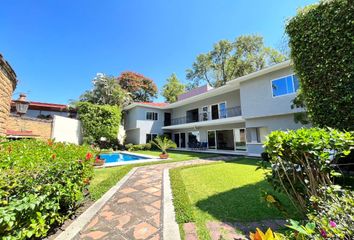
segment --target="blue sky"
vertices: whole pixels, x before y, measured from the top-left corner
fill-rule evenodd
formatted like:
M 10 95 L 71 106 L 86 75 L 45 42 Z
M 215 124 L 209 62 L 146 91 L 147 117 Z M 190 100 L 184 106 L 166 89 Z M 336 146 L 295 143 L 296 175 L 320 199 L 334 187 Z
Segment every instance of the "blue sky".
M 91 81 L 98 71 L 116 76 L 122 71 L 129 70 L 141 73 L 153 79 L 160 89 L 169 75 L 175 72 L 181 80 L 185 82 L 185 70 L 190 67 L 198 54 L 209 51 L 214 43 L 222 39 L 232 40 L 243 34 L 259 34 L 263 36 L 267 45 L 277 48 L 281 46 L 286 18 L 296 15 L 296 9 L 315 2 L 310 0 L 193 0 L 107 0 L 103 1 L 83 0 L 38 0 L 34 1 L 22 0 L 2 0 L 0 10 L 0 51 L 13 67 L 18 76 L 19 82 L 14 98 L 18 97 L 18 92 L 27 92 L 29 100 L 67 104 L 69 99 L 77 99 L 82 92 L 91 88 Z M 156 101 L 164 101 L 160 96 Z

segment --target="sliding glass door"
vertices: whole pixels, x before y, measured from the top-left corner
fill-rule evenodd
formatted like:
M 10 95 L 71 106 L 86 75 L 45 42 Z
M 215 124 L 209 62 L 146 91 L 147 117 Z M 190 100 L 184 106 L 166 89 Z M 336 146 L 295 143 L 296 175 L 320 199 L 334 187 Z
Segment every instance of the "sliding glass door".
M 238 151 L 245 151 L 247 150 L 246 143 L 246 129 L 242 128 L 236 128 L 238 129 L 234 129 L 234 133 L 235 139 L 234 137 L 235 146 L 235 150 Z
M 208 148 L 211 149 L 215 149 L 216 147 L 216 131 L 212 130 L 213 131 L 208 131 Z

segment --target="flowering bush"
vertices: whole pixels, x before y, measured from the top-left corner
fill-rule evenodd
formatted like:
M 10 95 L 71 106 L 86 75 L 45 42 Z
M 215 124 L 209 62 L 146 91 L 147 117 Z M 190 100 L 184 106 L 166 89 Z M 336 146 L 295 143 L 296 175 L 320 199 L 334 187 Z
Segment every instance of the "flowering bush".
M 322 193 L 319 192 L 321 186 L 330 186 L 333 182 L 333 177 L 341 175 L 335 171 L 335 166 L 340 158 L 349 154 L 354 145 L 354 134 L 349 132 L 343 132 L 333 129 L 328 129 L 313 128 L 307 129 L 290 130 L 286 132 L 280 131 L 275 131 L 270 134 L 265 144 L 265 151 L 269 154 L 272 172 L 267 177 L 268 181 L 278 190 L 285 192 L 296 205 L 305 213 L 311 196 L 318 196 Z
M 308 220 L 303 226 L 298 221 L 291 220 L 290 223 L 292 223 L 288 227 L 294 230 L 289 236 L 290 239 L 351 239 L 354 234 L 354 192 L 343 190 L 338 186 L 334 186 L 326 188 L 322 188 L 323 193 L 321 198 L 313 197 L 311 199 L 312 206 L 316 206 L 307 214 Z
M 5 239 L 29 239 L 42 237 L 47 235 L 48 231 L 52 228 L 59 225 L 71 215 L 83 199 L 85 191 L 93 173 L 93 169 L 92 165 L 94 152 L 90 147 L 73 145 L 74 144 L 55 143 L 51 141 L 46 142 L 37 140 L 21 140 L 9 142 L 0 142 L 0 235 Z

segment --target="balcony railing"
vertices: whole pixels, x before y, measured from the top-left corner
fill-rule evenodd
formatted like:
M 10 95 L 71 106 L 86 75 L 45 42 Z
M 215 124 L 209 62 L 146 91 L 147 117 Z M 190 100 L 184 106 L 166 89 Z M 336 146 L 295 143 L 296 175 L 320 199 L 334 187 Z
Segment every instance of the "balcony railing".
M 197 114 L 199 115 L 191 116 L 186 116 L 172 119 L 170 125 L 176 125 L 190 123 L 197 122 L 201 122 L 219 119 L 227 118 L 231 117 L 240 116 L 242 115 L 240 106 L 236 106 L 238 107 L 228 108 L 223 110 L 208 112 L 204 112 Z

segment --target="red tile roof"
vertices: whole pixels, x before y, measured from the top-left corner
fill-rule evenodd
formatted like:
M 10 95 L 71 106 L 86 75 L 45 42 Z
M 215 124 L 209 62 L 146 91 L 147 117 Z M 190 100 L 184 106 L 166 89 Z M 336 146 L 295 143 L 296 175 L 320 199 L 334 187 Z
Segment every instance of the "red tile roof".
M 169 105 L 168 103 L 162 103 L 148 102 L 134 102 L 137 104 L 141 104 L 153 106 L 158 107 L 163 107 Z
M 63 111 L 67 110 L 67 105 L 61 104 L 48 103 L 40 102 L 32 102 L 31 100 L 29 107 L 29 109 L 40 110 L 46 110 L 59 111 Z M 15 103 L 16 102 L 12 101 L 12 107 L 15 107 Z

